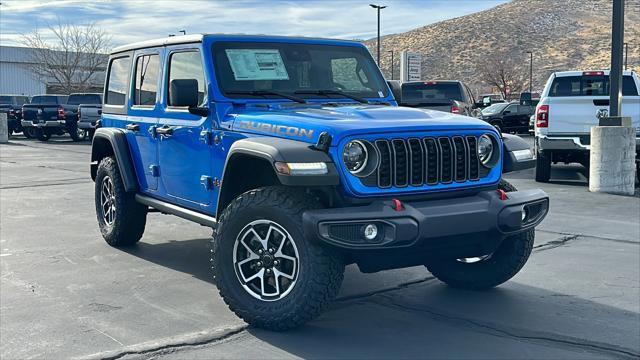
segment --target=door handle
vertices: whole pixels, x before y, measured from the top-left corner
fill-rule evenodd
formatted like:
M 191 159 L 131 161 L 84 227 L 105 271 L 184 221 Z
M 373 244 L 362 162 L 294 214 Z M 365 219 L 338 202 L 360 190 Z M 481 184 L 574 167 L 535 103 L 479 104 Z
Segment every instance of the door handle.
M 175 128 L 167 125 L 164 126 L 160 127 L 155 130 L 157 134 L 159 134 L 162 136 L 168 137 L 172 135 L 173 135 L 174 129 Z
M 140 126 L 137 124 L 135 124 L 131 123 L 133 124 L 128 124 L 126 125 L 126 129 L 129 130 L 136 132 L 138 132 L 140 130 Z

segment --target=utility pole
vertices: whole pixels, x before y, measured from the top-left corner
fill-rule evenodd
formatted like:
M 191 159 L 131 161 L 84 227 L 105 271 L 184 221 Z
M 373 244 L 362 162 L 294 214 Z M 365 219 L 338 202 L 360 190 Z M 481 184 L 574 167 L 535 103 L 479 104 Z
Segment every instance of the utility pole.
M 529 93 L 532 94 L 532 71 L 533 65 L 532 67 L 533 61 L 533 55 L 532 51 L 527 51 L 526 53 L 530 54 L 530 69 L 529 74 L 530 72 L 529 81 Z
M 624 70 L 627 70 L 628 51 L 628 44 L 626 41 L 624 44 Z
M 371 8 L 377 9 L 377 63 L 379 67 L 380 65 L 380 11 L 388 6 L 374 5 L 376 4 L 370 4 Z
M 609 117 L 617 117 L 621 116 L 621 109 L 622 69 L 624 33 L 624 0 L 613 0 L 612 27 L 612 42 L 611 59 L 610 82 L 610 106 Z
M 394 50 L 391 50 L 387 52 L 391 54 L 391 80 L 394 80 Z

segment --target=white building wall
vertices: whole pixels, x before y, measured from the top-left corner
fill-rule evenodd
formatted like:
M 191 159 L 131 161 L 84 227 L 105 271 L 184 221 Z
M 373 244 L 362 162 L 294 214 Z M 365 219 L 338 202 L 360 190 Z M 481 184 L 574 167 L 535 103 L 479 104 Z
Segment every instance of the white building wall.
M 32 96 L 33 95 L 42 94 L 46 92 L 46 86 L 44 82 L 37 80 L 32 72 L 28 70 L 28 64 L 23 63 L 5 62 L 0 62 L 0 94 L 15 94 Z

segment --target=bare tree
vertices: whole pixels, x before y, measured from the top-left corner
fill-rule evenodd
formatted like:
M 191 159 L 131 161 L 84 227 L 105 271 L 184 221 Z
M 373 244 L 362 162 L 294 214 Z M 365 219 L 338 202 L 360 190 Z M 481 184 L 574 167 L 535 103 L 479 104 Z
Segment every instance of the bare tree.
M 520 62 L 511 57 L 492 56 L 485 59 L 485 62 L 479 66 L 479 78 L 486 84 L 499 89 L 504 98 L 508 99 L 510 94 L 518 94 L 528 87 L 528 72 L 522 67 Z
M 94 84 L 95 76 L 104 70 L 107 58 L 106 54 L 110 48 L 111 38 L 103 29 L 99 28 L 93 23 L 86 25 L 75 25 L 58 21 L 58 25 L 50 25 L 47 29 L 52 33 L 53 37 L 52 41 L 47 40 L 45 34 L 37 30 L 33 33 L 22 36 L 22 44 L 32 49 L 28 53 L 31 70 L 35 76 L 51 85 L 61 88 L 64 92 L 69 93 L 76 91 L 86 91 Z

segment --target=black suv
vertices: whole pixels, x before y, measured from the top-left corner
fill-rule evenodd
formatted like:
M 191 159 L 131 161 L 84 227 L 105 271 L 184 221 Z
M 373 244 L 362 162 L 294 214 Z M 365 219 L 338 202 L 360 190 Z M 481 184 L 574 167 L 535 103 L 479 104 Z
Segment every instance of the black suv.
M 478 118 L 482 115 L 479 109 L 478 109 L 471 91 L 465 84 L 460 81 L 454 80 L 439 80 L 441 81 L 408 82 L 388 81 L 394 95 L 400 106 L 420 108 L 436 110 L 469 116 Z
M 513 102 L 509 103 L 496 103 L 483 109 L 481 118 L 501 131 L 507 132 L 524 133 L 528 132 L 529 128 L 529 122 L 530 116 L 534 113 L 535 107 L 527 105 L 521 105 L 517 102 Z

